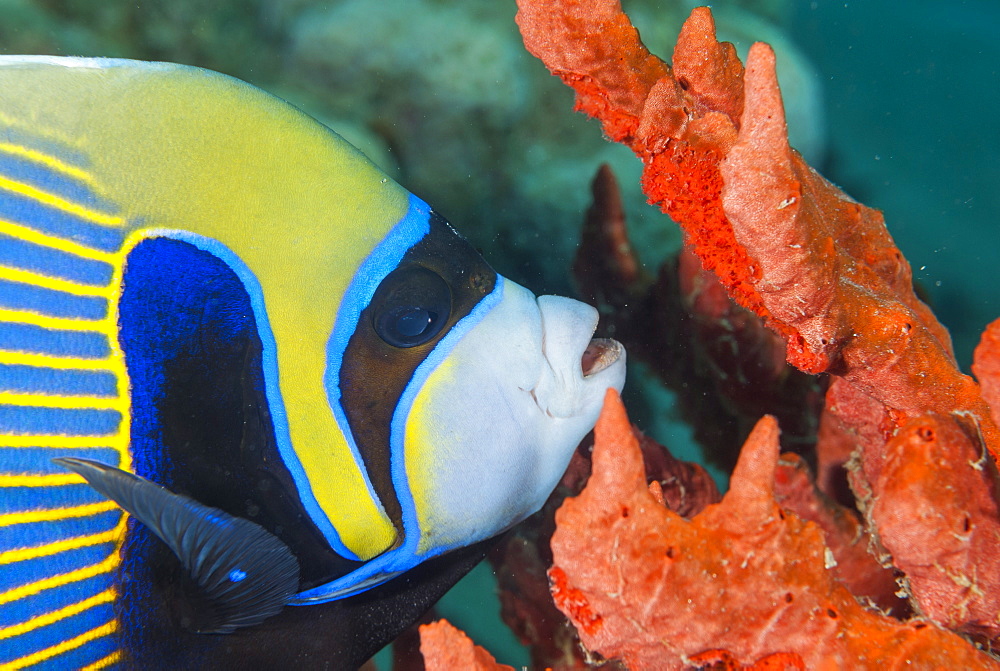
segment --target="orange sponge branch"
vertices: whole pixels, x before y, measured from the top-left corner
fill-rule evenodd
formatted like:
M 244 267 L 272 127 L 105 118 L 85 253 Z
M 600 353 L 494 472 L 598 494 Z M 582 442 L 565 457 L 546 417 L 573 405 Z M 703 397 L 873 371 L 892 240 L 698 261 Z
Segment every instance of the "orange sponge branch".
M 835 374 L 885 406 L 899 427 L 913 416 L 928 412 L 953 416 L 982 439 L 995 458 L 1000 452 L 1000 434 L 975 382 L 957 369 L 947 331 L 913 292 L 911 270 L 886 229 L 881 212 L 859 204 L 815 172 L 789 146 L 772 50 L 764 43 L 752 46 L 745 71 L 730 44 L 716 41 L 713 18 L 707 8 L 695 9 L 681 31 L 670 67 L 648 52 L 617 0 L 519 0 L 517 20 L 527 48 L 577 92 L 576 108 L 600 120 L 608 137 L 629 146 L 644 163 L 643 188 L 649 198 L 680 224 L 703 265 L 717 274 L 735 301 L 759 315 L 785 340 L 787 361 L 806 372 Z

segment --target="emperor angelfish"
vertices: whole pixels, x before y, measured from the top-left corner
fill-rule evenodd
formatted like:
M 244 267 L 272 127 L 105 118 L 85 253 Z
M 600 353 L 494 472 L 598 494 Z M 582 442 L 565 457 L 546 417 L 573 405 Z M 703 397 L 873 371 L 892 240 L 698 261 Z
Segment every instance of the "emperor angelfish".
M 192 67 L 105 59 L 0 57 L 0 665 L 68 668 L 266 662 L 357 665 L 410 622 L 482 555 L 460 550 L 491 538 L 538 510 L 559 479 L 575 447 L 595 422 L 605 390 L 624 382 L 624 351 L 614 340 L 591 340 L 598 318 L 595 309 L 565 297 L 539 296 L 497 274 L 439 214 L 386 176 L 338 135 L 282 101 L 231 77 Z M 190 632 L 235 632 L 232 636 L 200 636 Z

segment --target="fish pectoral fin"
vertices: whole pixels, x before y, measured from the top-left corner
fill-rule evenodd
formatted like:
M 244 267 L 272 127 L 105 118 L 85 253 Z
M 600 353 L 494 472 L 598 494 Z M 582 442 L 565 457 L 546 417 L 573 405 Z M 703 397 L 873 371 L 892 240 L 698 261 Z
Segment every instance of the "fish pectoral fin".
M 299 588 L 299 567 L 297 559 L 282 541 L 259 525 L 173 492 L 144 478 L 90 459 L 63 457 L 52 461 L 80 475 L 96 490 L 113 501 L 141 522 L 170 547 L 192 578 L 210 599 L 221 616 L 204 633 L 230 633 L 237 628 L 255 625 L 281 611 Z

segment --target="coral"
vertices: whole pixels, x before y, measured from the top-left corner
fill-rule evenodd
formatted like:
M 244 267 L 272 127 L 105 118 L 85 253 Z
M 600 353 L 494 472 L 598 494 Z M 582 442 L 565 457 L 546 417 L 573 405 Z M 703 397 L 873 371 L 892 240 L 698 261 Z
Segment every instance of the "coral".
M 547 571 L 552 562 L 550 542 L 554 528 L 554 514 L 566 497 L 579 494 L 590 476 L 593 436 L 581 444 L 560 484 L 541 512 L 524 523 L 491 554 L 490 558 L 499 580 L 503 619 L 531 651 L 533 668 L 579 669 L 590 668 L 620 668 L 616 661 L 596 662 L 581 646 L 576 630 L 556 608 L 550 593 Z M 703 467 L 678 461 L 663 447 L 632 427 L 642 453 L 646 480 L 652 482 L 660 502 L 679 515 L 690 516 L 720 500 L 719 491 Z
M 691 655 L 722 650 L 745 663 L 782 652 L 792 668 L 873 668 L 906 663 L 927 668 L 1000 668 L 999 664 L 955 634 L 923 620 L 904 622 L 866 610 L 828 568 L 831 561 L 819 527 L 780 507 L 774 497 L 775 470 L 779 460 L 775 419 L 765 416 L 747 439 L 732 478 L 731 488 L 721 501 L 686 520 L 663 506 L 647 485 L 639 446 L 617 394 L 609 391 L 597 426 L 591 477 L 580 496 L 567 500 L 556 514 L 557 528 L 552 540 L 554 563 L 550 576 L 556 605 L 573 620 L 585 645 L 607 657 L 620 657 L 632 668 L 680 669 Z
M 869 543 L 881 562 L 901 572 L 903 593 L 911 598 L 916 612 L 952 629 L 991 640 L 1000 634 L 1000 583 L 997 579 L 1000 516 L 996 467 L 974 425 L 953 414 L 928 413 L 911 417 L 904 426 L 896 427 L 897 418 L 883 405 L 839 377 L 828 390 L 818 446 L 819 460 L 828 469 L 843 462 L 849 472 L 858 507 L 864 512 L 871 536 Z M 988 381 L 988 371 L 980 367 L 977 373 Z
M 605 306 L 610 310 L 619 311 L 640 295 L 651 281 L 644 273 L 626 229 L 626 217 L 617 180 L 609 164 L 601 164 L 591 183 L 592 202 L 586 213 L 581 239 L 573 264 L 573 271 L 580 293 L 592 305 Z
M 995 466 L 984 452 L 977 436 L 966 434 L 964 427 L 950 417 L 930 414 L 912 419 L 899 429 L 877 456 L 881 463 L 872 464 L 867 452 L 859 466 L 870 489 L 861 503 L 896 567 L 905 574 L 907 588 L 913 595 L 922 615 L 953 629 L 994 639 L 997 635 L 1000 604 L 1000 515 L 997 503 L 997 480 Z M 971 468 L 984 477 L 970 480 L 966 473 Z
M 696 8 L 680 33 L 672 69 L 647 51 L 616 0 L 579 3 L 520 1 L 518 19 L 527 48 L 577 92 L 577 109 L 600 119 L 608 138 L 629 145 L 644 162 L 643 190 L 682 226 L 705 267 L 714 270 L 736 301 L 760 315 L 786 340 L 788 361 L 808 373 L 837 373 L 899 413 L 960 410 L 974 417 L 992 449 L 1000 449 L 995 426 L 974 382 L 960 373 L 951 356 L 949 335 L 913 293 L 910 268 L 893 244 L 880 213 L 855 202 L 808 167 L 788 145 L 782 104 L 775 77 L 773 52 L 761 43 L 751 49 L 746 73 L 731 44 L 716 42 L 710 10 Z
M 815 442 L 826 379 L 802 373 L 784 362 L 784 342 L 753 313 L 734 303 L 713 273 L 705 270 L 690 249 L 683 249 L 675 262 L 665 262 L 654 279 L 645 273 L 636 256 L 629 237 L 616 179 L 609 166 L 601 165 L 592 183 L 593 203 L 588 210 L 573 269 L 582 296 L 602 311 L 602 330 L 624 343 L 632 361 L 641 360 L 678 393 L 682 412 L 711 459 L 729 471 L 735 461 L 735 451 L 757 419 L 764 413 L 776 414 L 783 428 L 782 444 L 785 450 L 807 451 Z
M 879 212 L 859 204 L 817 174 L 789 147 L 772 51 L 764 43 L 751 46 L 745 71 L 731 45 L 716 41 L 710 10 L 695 9 L 681 31 L 671 68 L 647 51 L 616 0 L 587 2 L 520 0 L 517 20 L 528 48 L 577 93 L 577 108 L 599 119 L 608 137 L 629 146 L 644 162 L 643 190 L 679 224 L 705 268 L 714 271 L 735 301 L 760 317 L 785 343 L 785 359 L 805 372 L 831 374 L 824 416 L 821 474 L 827 492 L 836 493 L 830 478 L 847 452 L 861 451 L 851 478 L 872 533 L 896 568 L 921 576 L 909 583 L 917 610 L 948 626 L 992 638 L 1000 636 L 1000 623 L 994 617 L 1000 587 L 974 573 L 976 563 L 989 564 L 989 548 L 996 548 L 993 461 L 1000 449 L 1000 434 L 976 383 L 957 369 L 947 332 L 914 293 L 910 267 L 895 246 Z M 947 472 L 950 487 L 969 494 L 936 499 L 934 515 L 923 515 L 915 522 L 875 513 L 878 504 L 905 511 L 920 499 L 888 485 L 895 473 L 905 472 L 932 490 L 932 481 Z M 937 417 L 941 442 L 931 441 L 935 468 L 898 466 L 892 435 L 927 417 Z M 939 533 L 942 523 L 969 519 L 959 534 Z M 919 537 L 934 543 L 916 553 L 911 539 Z M 945 570 L 920 571 L 928 562 Z
M 855 511 L 837 503 L 817 488 L 805 460 L 797 454 L 786 453 L 781 455 L 775 473 L 775 500 L 781 507 L 794 513 L 804 520 L 812 522 L 823 530 L 825 543 L 829 547 L 835 561 L 832 572 L 857 598 L 897 617 L 909 616 L 909 604 L 897 594 L 896 572 L 892 566 L 882 566 L 868 550 L 869 539 Z
M 460 669 L 471 671 L 514 671 L 513 667 L 500 664 L 485 650 L 475 645 L 466 635 L 443 619 L 433 623 L 420 626 L 420 650 L 423 656 L 427 671 L 449 671 Z

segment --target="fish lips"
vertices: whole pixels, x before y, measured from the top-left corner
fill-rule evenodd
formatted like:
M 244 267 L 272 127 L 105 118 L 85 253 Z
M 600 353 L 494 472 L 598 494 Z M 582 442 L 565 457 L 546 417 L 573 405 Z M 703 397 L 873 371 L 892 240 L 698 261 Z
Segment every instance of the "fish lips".
M 592 338 L 598 323 L 598 312 L 593 307 L 572 299 L 549 295 L 538 297 L 537 302 L 541 318 L 541 348 L 544 361 L 537 381 L 530 391 L 539 407 L 549 417 L 564 419 L 593 414 L 595 420 L 606 389 L 612 387 L 619 391 L 624 387 L 626 355 L 624 347 L 618 341 L 607 338 Z

